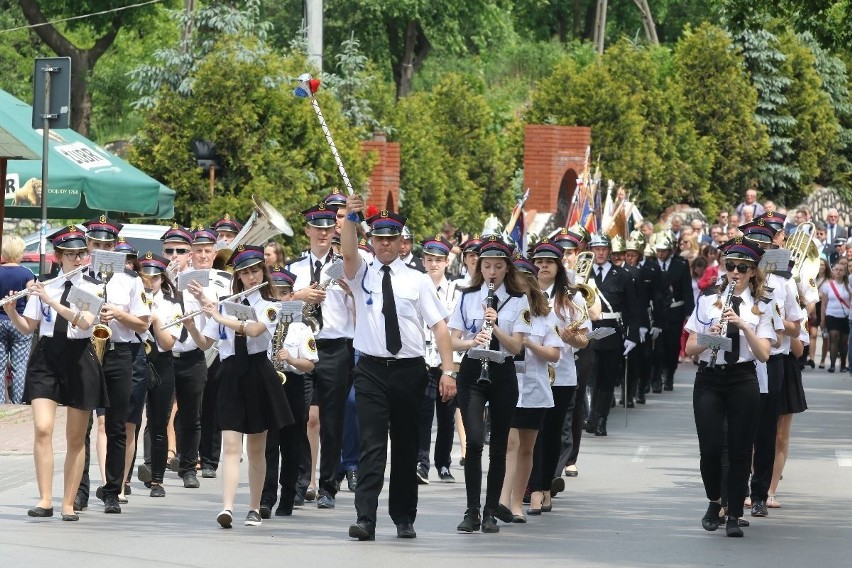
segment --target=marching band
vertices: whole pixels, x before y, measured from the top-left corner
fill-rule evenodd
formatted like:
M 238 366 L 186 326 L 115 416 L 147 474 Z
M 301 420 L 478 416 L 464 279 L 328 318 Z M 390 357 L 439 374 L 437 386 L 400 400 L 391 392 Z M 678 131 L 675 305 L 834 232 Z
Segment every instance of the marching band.
M 40 332 L 27 366 L 23 400 L 32 405 L 36 433 L 34 453 L 39 499 L 29 516 L 53 517 L 53 431 L 57 404 L 69 407 L 61 519 L 76 522 L 89 503 L 89 438 L 95 410 L 103 419 L 106 438 L 105 469 L 96 492 L 107 513 L 120 513 L 127 496 L 144 411 L 144 458 L 137 475 L 154 497 L 165 498 L 164 477 L 173 468 L 189 490 L 222 473 L 222 510 L 214 517 L 222 528 L 232 528 L 244 442 L 248 454 L 249 500 L 245 524 L 253 527 L 315 499 L 318 509 L 334 509 L 343 474 L 355 492 L 356 515 L 348 536 L 360 540 L 374 540 L 390 430 L 390 514 L 400 538 L 414 538 L 419 484 L 426 484 L 433 465 L 441 482 L 453 483 L 451 455 L 456 427 L 460 438 L 466 502 L 459 532 L 498 533 L 499 523 L 527 523 L 527 516 L 552 511 L 552 497 L 566 490 L 565 476 L 576 477 L 581 434 L 608 435 L 607 422 L 619 389 L 625 410 L 646 403 L 646 394 L 671 390 L 685 331 L 685 354 L 698 362 L 693 402 L 699 442 L 700 470 L 709 504 L 700 524 L 710 532 L 724 525 L 727 536 L 742 536 L 744 506 L 755 516 L 766 516 L 786 453 L 787 415 L 806 409 L 798 360 L 810 341 L 805 322 L 818 298 L 811 269 L 813 242 L 805 230 L 784 250 L 784 218 L 769 212 L 740 227 L 742 235 L 719 247 L 722 256 L 715 284 L 694 298 L 689 266 L 677 255 L 671 233 L 611 236 L 572 225 L 522 251 L 508 235 L 495 232 L 453 243 L 443 233 L 420 241 L 421 258 L 411 249 L 414 238 L 403 216 L 384 209 L 363 222 L 363 200 L 334 191 L 303 214 L 309 248 L 286 265 L 275 227 L 244 227 L 227 214 L 210 226 L 192 230 L 175 225 L 163 232 L 163 255 L 136 250 L 120 236 L 122 224 L 103 216 L 53 233 L 55 271 L 10 294 L 2 304 L 11 324 L 22 333 Z M 319 452 L 309 442 L 308 421 L 311 414 L 319 421 Z M 100 260 L 104 250 L 124 256 L 119 267 Z M 344 438 L 354 434 L 360 447 L 345 457 Z M 448 279 L 450 259 L 458 256 L 459 279 Z M 487 440 L 489 459 L 483 504 L 483 455 Z M 319 459 L 318 488 L 309 487 Z M 438 419 L 432 456 L 432 425 Z

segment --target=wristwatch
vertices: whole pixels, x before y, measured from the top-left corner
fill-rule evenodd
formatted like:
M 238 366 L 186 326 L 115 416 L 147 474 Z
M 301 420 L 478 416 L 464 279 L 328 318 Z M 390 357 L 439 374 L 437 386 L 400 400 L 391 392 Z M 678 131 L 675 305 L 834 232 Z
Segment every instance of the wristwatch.
M 458 373 L 455 371 L 443 371 L 442 374 L 450 377 L 454 379 L 458 379 L 457 378 Z

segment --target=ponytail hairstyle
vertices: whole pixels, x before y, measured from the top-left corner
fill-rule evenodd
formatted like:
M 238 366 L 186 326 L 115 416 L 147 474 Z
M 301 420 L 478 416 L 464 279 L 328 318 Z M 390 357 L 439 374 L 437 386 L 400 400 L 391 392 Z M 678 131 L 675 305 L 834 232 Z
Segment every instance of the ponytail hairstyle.
M 547 298 L 544 293 L 540 290 L 536 276 L 531 273 L 522 273 L 528 281 L 528 286 L 527 295 L 530 307 L 530 312 L 532 316 L 539 317 L 548 315 L 550 311 L 550 307 Z

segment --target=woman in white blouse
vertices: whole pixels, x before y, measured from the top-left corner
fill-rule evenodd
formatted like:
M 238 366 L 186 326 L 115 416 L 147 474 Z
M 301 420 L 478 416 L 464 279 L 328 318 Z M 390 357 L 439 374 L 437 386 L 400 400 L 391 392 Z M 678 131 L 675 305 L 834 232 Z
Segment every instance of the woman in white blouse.
M 94 353 L 91 342 L 92 328 L 99 316 L 71 305 L 68 299 L 72 289 L 76 288 L 93 295 L 103 294 L 103 286 L 79 271 L 71 276 L 64 276 L 86 264 L 89 256 L 83 231 L 72 225 L 61 229 L 49 237 L 54 247 L 54 261 L 62 266 L 59 275 L 49 280 L 45 274 L 28 288 L 29 296 L 23 315 L 17 313 L 15 301 L 6 303 L 4 309 L 17 330 L 26 335 L 38 329 L 40 338 L 29 359 L 25 380 L 24 401 L 31 403 L 35 430 L 34 449 L 35 473 L 40 497 L 37 506 L 27 511 L 30 517 L 52 517 L 54 513 L 52 502 L 52 490 L 54 471 L 53 435 L 56 409 L 59 404 L 67 405 L 64 486 L 61 514 L 64 521 L 78 521 L 78 516 L 74 510 L 74 501 L 82 474 L 85 435 L 92 409 L 109 406 L 102 368 Z
M 700 450 L 700 469 L 709 505 L 701 523 L 705 530 L 714 531 L 720 524 L 723 467 L 722 462 L 723 435 L 727 423 L 727 442 L 729 465 L 727 474 L 728 510 L 725 525 L 727 537 L 743 537 L 739 522 L 743 508 L 751 462 L 753 441 L 760 404 L 759 389 L 754 360 L 766 361 L 777 336 L 771 318 L 772 304 L 762 310 L 759 303 L 763 295 L 763 278 L 756 265 L 764 252 L 750 241 L 738 238 L 724 245 L 726 275 L 716 289 L 702 295 L 685 327 L 689 334 L 686 346 L 687 356 L 698 356 L 700 362 L 694 385 L 693 405 Z M 725 334 L 731 341 L 731 351 L 714 351 L 700 343 L 699 336 L 718 336 L 725 327 Z M 733 286 L 730 304 L 723 306 L 728 296 Z
M 484 363 L 466 354 L 461 363 L 457 381 L 458 389 L 457 399 L 466 431 L 465 476 L 467 507 L 464 518 L 457 528 L 461 532 L 481 531 L 488 533 L 500 532 L 495 517 L 507 522 L 514 520 L 511 511 L 499 504 L 505 474 L 507 441 L 518 396 L 518 386 L 513 357 L 523 350 L 523 340 L 530 331 L 531 316 L 526 292 L 530 287 L 511 262 L 512 249 L 495 235 L 490 235 L 479 248 L 479 258 L 469 287 L 463 291 L 449 321 L 453 350 L 467 352 L 475 347 L 499 352 L 501 361 L 488 363 L 490 381 L 479 381 Z M 480 505 L 482 481 L 482 455 L 485 431 L 484 412 L 487 402 L 491 418 L 491 433 L 489 449 L 489 465 L 485 504 L 480 517 Z M 489 284 L 493 285 L 495 306 L 485 308 Z M 486 322 L 491 326 L 491 331 L 487 331 Z
M 217 522 L 224 528 L 230 528 L 233 520 L 233 504 L 239 481 L 239 464 L 242 451 L 242 437 L 246 434 L 249 471 L 250 508 L 245 521 L 246 526 L 261 525 L 260 503 L 266 468 L 265 452 L 267 431 L 295 423 L 279 378 L 272 363 L 267 356 L 267 351 L 278 320 L 278 311 L 269 287 L 270 281 L 261 246 L 240 245 L 227 263 L 234 267 L 233 292 L 240 293 L 265 282 L 267 286 L 243 296 L 242 303 L 252 308 L 258 320 L 241 320 L 220 312 L 217 304 L 208 301 L 203 307 L 207 322 L 202 332 L 207 339 L 206 344 L 198 346 L 206 351 L 217 338 L 222 365 L 217 400 L 217 413 L 223 441 L 222 472 L 223 509 L 217 516 Z M 190 292 L 199 285 L 192 283 L 189 287 Z
M 819 289 L 821 304 L 821 318 L 828 333 L 830 359 L 828 372 L 835 372 L 835 363 L 839 358 L 840 366 L 840 372 L 847 372 L 846 363 L 849 333 L 850 302 L 852 298 L 850 290 L 846 265 L 838 262 L 831 269 L 830 278 L 826 279 Z
M 517 357 L 515 363 L 518 380 L 519 396 L 508 439 L 506 475 L 500 499 L 502 505 L 509 508 L 513 516 L 512 522 L 523 523 L 527 521 L 522 512 L 522 498 L 528 483 L 532 493 L 528 515 L 540 515 L 542 511 L 542 487 L 539 479 L 531 479 L 534 451 L 539 433 L 542 428 L 546 412 L 554 405 L 550 384 L 555 375 L 554 367 L 559 361 L 563 343 L 558 334 L 558 321 L 549 306 L 546 296 L 539 290 L 536 276 L 537 270 L 533 264 L 517 254 L 512 264 L 527 277 L 530 288 L 528 294 L 531 316 L 531 333 L 525 337 L 523 357 Z M 541 452 L 537 456 L 540 462 Z

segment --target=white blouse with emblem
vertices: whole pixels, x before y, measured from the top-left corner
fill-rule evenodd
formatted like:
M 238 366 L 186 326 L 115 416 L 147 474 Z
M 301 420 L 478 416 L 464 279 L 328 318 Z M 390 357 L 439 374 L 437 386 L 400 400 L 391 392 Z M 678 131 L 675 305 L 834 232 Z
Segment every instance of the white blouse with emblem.
M 451 316 L 448 325 L 451 330 L 461 330 L 463 340 L 473 340 L 482 328 L 485 302 L 488 292 L 487 287 L 483 284 L 480 289 L 460 294 L 456 307 Z M 517 297 L 509 295 L 502 283 L 495 291 L 498 311 L 497 325 L 500 329 L 509 334 L 515 333 L 530 334 L 532 330 L 528 299 L 525 294 Z M 510 358 L 514 355 L 507 351 L 500 344 L 500 349 L 506 358 Z
M 28 297 L 23 316 L 31 320 L 39 322 L 39 337 L 53 337 L 54 328 L 57 317 L 57 312 L 45 304 L 38 296 L 34 295 Z M 102 296 L 103 285 L 91 278 L 80 273 L 71 276 L 72 285 L 93 295 Z M 63 294 L 66 280 L 61 274 L 43 286 L 52 299 L 59 301 Z M 69 321 L 66 334 L 69 339 L 86 339 L 91 337 L 93 331 L 92 327 L 84 330 L 77 327 L 71 326 Z M 91 314 L 97 317 L 98 314 Z
M 259 322 L 265 324 L 267 331 L 256 337 L 247 337 L 247 351 L 249 355 L 267 352 L 277 323 L 278 315 L 277 302 L 269 301 L 262 298 L 261 293 L 257 290 L 249 294 L 248 299 L 250 305 L 254 310 Z M 222 361 L 235 354 L 235 331 L 226 326 L 222 326 L 212 318 L 209 318 L 201 334 L 213 340 L 221 340 L 219 346 L 219 356 Z M 227 318 L 237 320 L 229 316 L 224 316 Z

